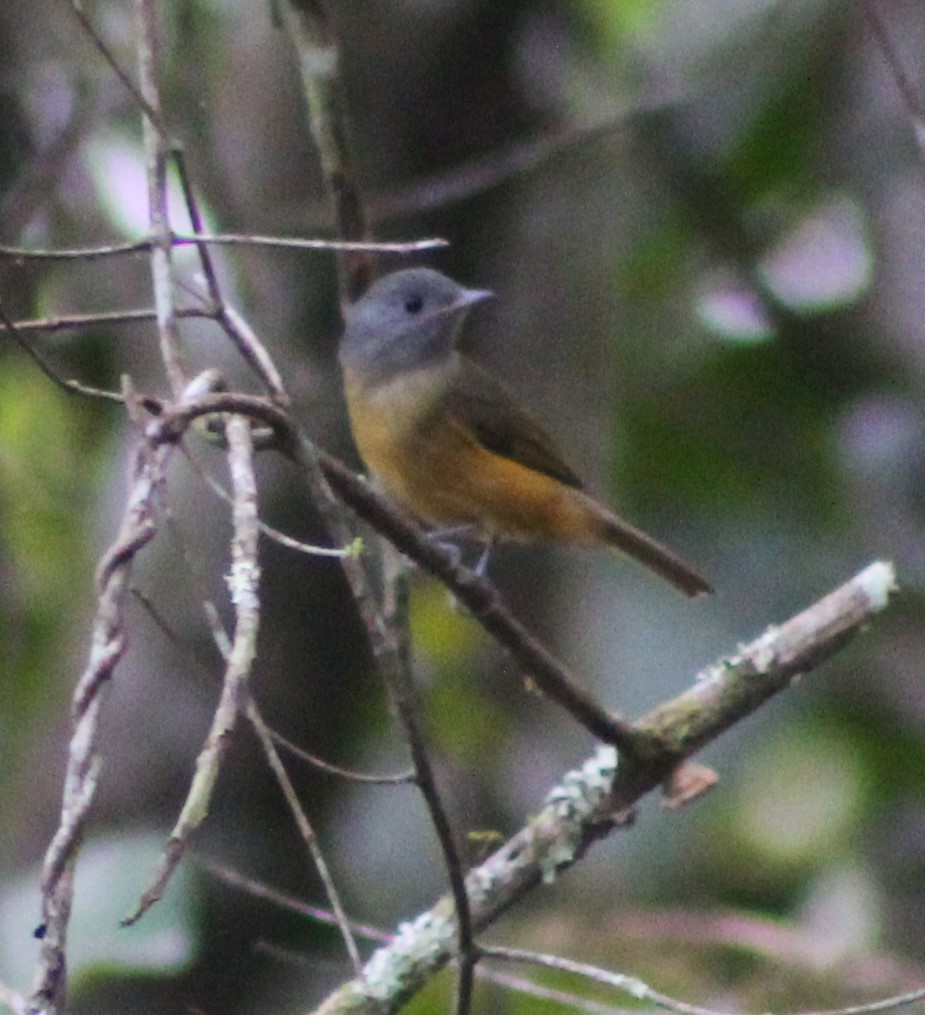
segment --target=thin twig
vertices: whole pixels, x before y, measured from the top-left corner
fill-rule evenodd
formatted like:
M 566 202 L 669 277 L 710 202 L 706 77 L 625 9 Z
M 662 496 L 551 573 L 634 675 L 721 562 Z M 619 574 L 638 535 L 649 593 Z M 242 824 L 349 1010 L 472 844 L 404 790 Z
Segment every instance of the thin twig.
M 206 817 L 221 764 L 230 746 L 231 736 L 246 700 L 247 683 L 255 656 L 260 614 L 258 594 L 260 571 L 257 559 L 259 537 L 256 481 L 253 469 L 253 451 L 249 421 L 237 415 L 227 422 L 228 458 L 233 490 L 233 526 L 231 570 L 227 580 L 235 615 L 234 637 L 228 655 L 221 694 L 206 741 L 196 763 L 196 771 L 185 802 L 149 887 L 143 894 L 135 911 L 122 922 L 126 925 L 134 923 L 162 896 L 168 882 L 186 850 L 190 836 Z
M 148 118 L 161 129 L 162 126 L 159 109 L 148 101 L 119 63 L 110 49 L 98 33 L 85 12 L 81 0 L 69 0 L 70 5 L 80 25 L 110 68 Z
M 922 1001 L 925 997 L 925 987 L 899 995 L 864 1004 L 833 1009 L 811 1010 L 800 1012 L 799 1015 L 870 1015 L 877 1012 L 891 1010 Z
M 360 551 L 357 539 L 348 547 L 329 547 L 306 543 L 286 534 L 260 519 L 259 524 L 261 534 L 282 546 L 308 556 L 316 556 L 338 558 L 348 555 L 357 556 Z M 180 448 L 187 462 L 196 475 L 207 485 L 218 498 L 229 504 L 231 503 L 231 496 L 223 486 L 190 451 L 186 443 L 181 443 Z
M 335 883 L 312 827 L 300 803 L 296 792 L 276 749 L 270 732 L 262 718 L 253 699 L 249 698 L 247 705 L 247 716 L 257 734 L 265 755 L 280 787 L 303 841 L 308 849 L 323 884 L 346 949 L 358 978 L 362 982 L 364 973 L 361 958 Z
M 361 965 L 358 951 L 334 881 L 310 822 L 301 805 L 294 787 L 275 747 L 274 741 L 283 739 L 265 723 L 257 705 L 247 687 L 243 685 L 237 711 L 243 710 L 256 733 L 267 760 L 323 884 L 334 914 L 333 920 L 338 923 L 356 973 L 361 976 Z M 236 649 L 237 633 L 235 643 L 228 638 L 214 603 L 200 588 L 197 594 L 215 643 L 226 664 L 226 671 L 230 670 Z M 160 628 L 172 638 L 172 633 L 151 603 L 148 608 Z M 200 584 L 193 561 L 183 545 L 182 552 L 189 565 L 188 573 Z M 256 568 L 256 536 L 248 530 L 248 534 L 254 538 L 253 559 Z M 248 524 L 260 524 L 255 510 Z M 235 417 L 232 422 L 237 426 L 243 417 Z M 233 505 L 237 503 L 237 498 L 232 498 Z
M 337 918 L 332 912 L 310 905 L 303 900 L 268 885 L 262 881 L 246 876 L 234 869 L 208 858 L 197 856 L 194 852 L 193 859 L 200 868 L 224 883 L 245 892 L 253 898 L 264 900 L 281 909 L 329 926 L 336 926 Z M 571 992 L 557 990 L 480 965 L 475 971 L 476 978 L 516 991 L 569 1006 L 575 1010 L 604 1015 L 631 1015 L 626 1010 L 587 999 Z M 380 928 L 350 919 L 349 926 L 356 936 L 385 945 L 394 940 L 394 936 Z
M 76 380 L 61 378 L 20 332 L 20 328 L 10 318 L 0 302 L 0 321 L 19 346 L 35 363 L 43 375 L 59 388 L 69 394 L 76 394 L 91 397 L 122 404 L 124 400 L 121 394 L 84 385 Z
M 351 934 L 351 922 L 347 919 L 334 882 L 311 825 L 299 801 L 293 786 L 273 744 L 284 739 L 265 723 L 253 698 L 245 687 L 245 709 L 247 717 L 255 729 L 271 770 L 276 778 L 287 804 L 321 878 L 333 910 L 330 922 L 339 923 L 349 952 L 355 958 L 354 967 L 358 974 L 361 970 L 358 955 Z M 201 589 L 197 589 L 197 597 L 202 607 L 216 646 L 227 664 L 235 646 L 226 633 L 214 603 Z M 157 626 L 173 644 L 177 642 L 174 632 L 153 603 L 137 590 L 133 591 Z M 180 540 L 181 552 L 188 565 L 188 571 L 198 587 L 199 583 L 194 562 L 176 531 L 174 537 Z M 167 522 L 171 521 L 168 509 Z M 377 782 L 385 780 L 370 779 Z
M 682 1015 L 720 1015 L 719 1011 L 680 1001 L 653 989 L 638 978 L 608 971 L 590 964 L 572 960 L 556 955 L 500 946 L 484 946 L 482 950 L 485 957 L 542 966 L 564 972 L 572 973 L 627 993 L 636 1000 L 650 1003 L 660 1008 Z
M 148 189 L 149 216 L 151 236 L 150 262 L 161 356 L 173 396 L 180 400 L 186 381 L 172 282 L 172 245 L 167 180 L 167 159 L 169 144 L 161 124 L 161 109 L 157 75 L 158 31 L 157 27 L 158 7 L 156 0 L 135 0 L 139 78 L 141 94 L 144 100 L 143 133 Z
M 265 900 L 281 909 L 301 915 L 320 923 L 337 926 L 337 916 L 332 912 L 309 904 L 299 898 L 274 888 L 259 880 L 247 877 L 236 870 L 209 858 L 199 856 L 194 853 L 193 858 L 196 864 L 216 878 L 257 898 Z M 384 943 L 391 941 L 393 936 L 379 928 L 352 920 L 347 920 L 349 927 L 355 934 L 368 940 Z
M 671 997 L 655 990 L 637 978 L 613 972 L 585 963 L 546 953 L 539 953 L 523 949 L 494 946 L 485 946 L 482 951 L 485 957 L 532 964 L 578 975 L 596 982 L 629 993 L 635 1000 L 652 1003 L 660 1008 L 682 1015 L 721 1015 L 717 1010 L 691 1004 Z M 870 1015 L 874 1013 L 894 1009 L 925 999 L 925 987 L 865 1004 L 813 1011 L 801 1011 L 798 1015 Z
M 654 99 L 614 113 L 597 123 L 567 126 L 529 141 L 519 142 L 478 157 L 445 171 L 414 182 L 399 190 L 370 199 L 371 212 L 376 220 L 406 217 L 436 210 L 490 191 L 514 178 L 523 176 L 589 144 L 612 137 L 624 131 L 639 128 L 641 120 L 652 114 L 675 108 L 680 105 L 680 98 Z
M 255 898 L 267 901 L 281 909 L 329 926 L 337 923 L 335 915 L 329 911 L 311 905 L 296 897 L 268 885 L 260 880 L 248 877 L 234 869 L 210 859 L 193 854 L 193 858 L 199 867 L 222 882 Z M 474 972 L 477 978 L 521 993 L 566 1005 L 577 1011 L 589 1012 L 595 1015 L 632 1015 L 626 1010 L 594 1001 L 571 992 L 551 988 L 484 966 L 478 966 Z M 359 937 L 382 944 L 387 944 L 394 940 L 394 936 L 380 928 L 349 920 L 350 929 Z
M 310 129 L 319 156 L 327 196 L 331 202 L 337 235 L 344 240 L 360 241 L 369 239 L 369 224 L 360 193 L 357 174 L 348 137 L 348 120 L 339 70 L 340 58 L 338 43 L 331 28 L 324 0 L 283 0 L 280 6 L 283 22 L 298 58 Z M 338 259 L 338 279 L 342 308 L 356 299 L 370 283 L 375 272 L 375 259 L 366 251 L 345 251 Z
M 248 234 L 205 233 L 199 234 L 172 233 L 171 239 L 174 246 L 207 245 L 257 246 L 284 249 L 330 251 L 373 252 L 404 254 L 416 253 L 448 246 L 448 241 L 441 238 L 432 238 L 414 241 L 400 241 L 390 242 L 333 240 Z M 154 240 L 139 240 L 76 248 L 25 248 L 0 244 L 0 257 L 19 261 L 40 260 L 90 260 L 149 252 L 154 247 Z
M 572 992 L 556 989 L 486 967 L 482 965 L 477 971 L 478 978 L 487 980 L 504 988 L 565 1006 L 566 1011 L 586 1012 L 592 1015 L 641 1015 L 639 1008 L 630 1009 L 617 1007 L 587 998 Z
M 285 249 L 318 250 L 351 253 L 384 253 L 407 254 L 423 252 L 448 246 L 450 241 L 439 237 L 413 241 L 382 241 L 337 239 L 325 240 L 294 237 L 279 237 L 260 235 L 223 233 L 194 236 L 174 234 L 174 244 L 179 245 L 198 243 L 222 245 L 264 246 Z
M 265 347 L 247 321 L 235 308 L 223 300 L 218 309 L 216 319 L 236 348 L 266 386 L 278 404 L 289 405 L 289 399 L 278 371 Z
M 219 315 L 224 306 L 224 299 L 218 281 L 210 249 L 201 239 L 205 230 L 202 216 L 188 170 L 184 151 L 179 145 L 175 145 L 170 152 L 176 169 L 187 212 L 196 241 L 196 247 L 210 300 L 215 311 Z
M 156 311 L 152 308 L 99 312 L 68 315 L 60 315 L 14 322 L 14 327 L 21 333 L 40 331 L 52 332 L 144 322 L 156 320 Z M 176 312 L 177 319 L 199 319 L 212 318 L 213 314 L 204 307 L 178 308 Z
M 312 754 L 275 731 L 270 730 L 270 735 L 275 743 L 299 759 L 324 772 L 356 782 L 369 784 L 388 785 L 401 785 L 414 784 L 416 780 L 415 772 L 411 770 L 389 775 L 382 775 L 359 772 L 330 763 Z

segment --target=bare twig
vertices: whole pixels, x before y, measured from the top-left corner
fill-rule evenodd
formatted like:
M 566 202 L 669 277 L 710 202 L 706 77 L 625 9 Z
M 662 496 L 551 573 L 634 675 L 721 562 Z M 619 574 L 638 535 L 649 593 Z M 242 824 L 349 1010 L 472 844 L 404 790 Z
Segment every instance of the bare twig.
M 265 347 L 247 321 L 234 307 L 222 300 L 217 310 L 217 320 L 243 358 L 252 368 L 279 404 L 288 405 L 289 399 L 278 371 Z
M 448 245 L 448 241 L 439 237 L 414 241 L 381 242 L 270 236 L 251 234 L 192 234 L 172 233 L 171 238 L 174 246 L 206 245 L 257 246 L 284 249 L 330 251 L 371 252 L 406 254 L 442 248 Z M 149 252 L 154 247 L 154 240 L 144 239 L 88 247 L 72 248 L 28 248 L 0 245 L 0 257 L 19 261 L 40 260 L 72 260 L 89 261 L 95 259 Z
M 161 124 L 161 110 L 157 76 L 158 31 L 157 26 L 158 8 L 156 0 L 135 0 L 138 41 L 137 46 L 140 89 L 144 102 L 143 131 L 147 173 L 151 238 L 150 262 L 161 355 L 174 398 L 179 400 L 186 384 L 180 337 L 173 292 L 171 259 L 172 249 L 167 180 L 167 162 L 169 143 Z
M 21 333 L 40 331 L 54 332 L 122 324 L 156 321 L 156 312 L 153 308 L 88 313 L 84 314 L 61 315 L 14 322 L 14 327 Z M 200 319 L 212 317 L 212 313 L 203 307 L 179 308 L 175 314 L 179 319 L 190 318 Z
M 638 978 L 609 971 L 589 964 L 568 959 L 556 955 L 500 946 L 484 946 L 482 952 L 485 957 L 542 966 L 560 971 L 572 973 L 627 993 L 635 1000 L 651 1003 L 660 1008 L 682 1015 L 720 1015 L 716 1010 L 690 1004 L 670 997 L 653 989 Z
M 439 791 L 416 715 L 414 688 L 403 652 L 403 643 L 379 612 L 370 591 L 368 579 L 360 561 L 354 558 L 343 558 L 342 564 L 371 643 L 379 671 L 385 682 L 408 743 L 417 782 L 425 801 L 442 851 L 450 885 L 453 912 L 450 918 L 458 944 L 460 974 L 457 983 L 457 1012 L 462 1015 L 469 1010 L 474 966 L 474 942 L 469 902 L 464 881 L 462 863 Z M 331 478 L 323 456 L 298 434 L 296 460 L 304 469 L 320 467 L 326 478 Z
M 280 7 L 286 29 L 298 58 L 310 129 L 319 155 L 326 192 L 332 204 L 336 233 L 341 239 L 355 241 L 369 239 L 369 226 L 361 197 L 348 137 L 347 117 L 339 70 L 339 47 L 330 26 L 324 0 L 284 0 Z M 374 273 L 375 262 L 367 251 L 345 251 L 338 261 L 338 276 L 342 307 L 356 299 L 368 285 Z
M 313 829 L 275 746 L 275 742 L 284 739 L 267 726 L 253 697 L 245 685 L 239 703 L 256 733 L 269 766 L 275 777 L 299 832 L 324 886 L 333 911 L 333 920 L 340 928 L 348 954 L 358 975 L 362 975 L 361 962 L 354 938 L 334 881 Z M 200 591 L 198 595 L 215 642 L 229 669 L 235 652 L 235 644 L 228 639 L 213 602 Z M 253 520 L 259 529 L 259 521 L 255 512 Z M 256 535 L 253 550 L 256 567 Z M 237 423 L 243 417 L 235 417 Z M 190 572 L 195 575 L 195 567 Z
M 596 982 L 628 993 L 636 1000 L 650 1003 L 660 1008 L 682 1015 L 720 1015 L 716 1010 L 695 1005 L 670 997 L 652 988 L 638 978 L 613 972 L 582 962 L 578 962 L 555 955 L 514 948 L 487 946 L 482 949 L 484 957 L 532 964 L 578 975 Z M 803 1011 L 799 1015 L 871 1015 L 878 1012 L 894 1009 L 920 1001 L 925 997 L 925 988 L 863 1004 L 815 1011 Z
M 135 101 L 141 108 L 149 119 L 160 128 L 162 127 L 159 110 L 156 104 L 152 105 L 142 93 L 119 63 L 110 49 L 98 33 L 84 10 L 81 0 L 69 0 L 70 5 L 81 27 L 110 68 Z
M 19 346 L 33 361 L 45 377 L 62 390 L 69 394 L 77 394 L 114 402 L 121 404 L 124 400 L 122 395 L 117 393 L 94 388 L 84 385 L 77 381 L 60 377 L 47 362 L 20 332 L 19 328 L 10 318 L 0 302 L 0 321 Z
M 66 951 L 67 933 L 72 899 L 74 866 L 89 808 L 95 793 L 100 760 L 97 751 L 97 735 L 103 700 L 102 693 L 125 649 L 124 598 L 133 559 L 157 532 L 155 501 L 171 446 L 157 446 L 146 440 L 140 443 L 135 457 L 129 493 L 117 538 L 101 560 L 98 572 L 98 604 L 92 627 L 90 657 L 73 695 L 73 731 L 70 741 L 59 826 L 45 855 L 42 877 L 42 922 L 38 932 L 43 942 L 29 1010 L 53 1015 L 62 1010 L 67 982 Z M 126 384 L 125 396 L 128 409 L 137 419 L 140 409 Z
M 329 774 L 360 783 L 384 785 L 396 785 L 413 784 L 416 780 L 415 772 L 411 770 L 391 775 L 381 775 L 359 772 L 338 766 L 324 760 L 310 753 L 271 729 L 270 736 L 275 743 L 294 756 L 316 768 Z
M 445 171 L 412 183 L 403 189 L 372 198 L 370 204 L 375 220 L 404 217 L 442 208 L 492 190 L 515 178 L 544 167 L 558 158 L 601 140 L 607 140 L 625 131 L 639 128 L 641 122 L 646 116 L 677 107 L 681 103 L 679 98 L 652 99 L 614 113 L 597 123 L 568 126 L 530 141 L 520 142 L 475 158 Z
M 639 1015 L 639 1009 L 620 1008 L 584 997 L 574 993 L 541 985 L 529 980 L 482 966 L 477 971 L 478 978 L 487 980 L 507 989 L 563 1005 L 567 1011 L 586 1012 L 592 1015 Z
M 398 641 L 384 623 L 376 607 L 365 570 L 359 560 L 344 556 L 342 564 L 368 634 L 379 671 L 385 680 L 408 741 L 418 784 L 425 799 L 443 853 L 458 917 L 452 918 L 458 934 L 461 955 L 472 954 L 473 944 L 461 862 L 415 716 L 413 688 L 402 658 Z M 326 456 L 323 461 L 317 450 L 293 426 L 288 416 L 266 400 L 231 393 L 210 395 L 194 403 L 173 408 L 152 425 L 162 440 L 178 440 L 194 418 L 215 411 L 238 411 L 255 416 L 275 429 L 284 449 L 299 464 L 316 495 L 316 500 L 335 540 L 347 540 L 349 533 L 325 477 L 329 474 Z M 426 539 L 381 498 L 376 497 L 376 503 L 393 516 L 415 543 L 431 548 Z M 464 1011 L 471 986 L 471 962 L 461 967 L 460 994 Z M 364 493 L 369 490 L 349 471 L 340 466 L 343 481 L 356 492 Z M 447 564 L 452 564 L 446 551 L 440 551 Z
M 815 1010 L 802 1012 L 798 1015 L 871 1015 L 878 1012 L 891 1010 L 922 1001 L 925 997 L 925 988 L 864 1004 L 833 1009 Z
M 259 619 L 259 568 L 257 556 L 259 538 L 256 482 L 253 470 L 253 453 L 249 421 L 237 415 L 229 420 L 226 428 L 229 448 L 228 459 L 234 493 L 232 559 L 228 583 L 235 614 L 234 638 L 228 654 L 221 696 L 205 743 L 196 764 L 196 772 L 186 800 L 150 886 L 144 893 L 136 910 L 123 922 L 127 925 L 133 923 L 159 899 L 185 851 L 190 836 L 206 817 L 222 761 L 230 745 L 231 736 L 246 699 L 247 683 L 255 656 Z
M 194 855 L 194 860 L 200 867 L 216 878 L 257 898 L 263 899 L 282 909 L 301 915 L 323 924 L 336 925 L 338 920 L 334 913 L 311 905 L 296 897 L 270 886 L 259 880 L 247 877 L 234 869 L 208 858 Z M 372 941 L 385 942 L 392 940 L 392 936 L 379 928 L 355 921 L 349 920 L 349 927 L 356 935 Z
M 306 543 L 286 534 L 260 519 L 259 524 L 261 534 L 282 546 L 308 556 L 315 556 L 339 558 L 348 555 L 356 556 L 361 552 L 362 541 L 356 538 L 351 545 L 344 547 L 329 547 Z M 231 503 L 231 496 L 218 480 L 204 467 L 190 451 L 186 443 L 181 443 L 180 448 L 191 469 L 213 492 L 218 498 L 229 504 Z
M 176 245 L 199 243 L 218 245 L 261 246 L 285 249 L 319 250 L 352 253 L 382 253 L 411 254 L 446 247 L 450 243 L 441 237 L 412 241 L 384 241 L 337 239 L 324 240 L 294 237 L 279 237 L 248 234 L 226 234 L 205 234 L 193 237 L 176 233 L 173 238 Z
M 363 974 L 362 963 L 352 931 L 332 875 L 318 843 L 317 838 L 273 743 L 273 739 L 254 702 L 251 698 L 247 706 L 247 716 L 256 732 L 266 757 L 279 785 L 302 838 L 308 849 L 321 879 L 333 911 L 334 920 L 340 931 L 348 954 L 358 977 L 362 982 Z
M 688 692 L 648 714 L 635 725 L 656 731 L 677 757 L 685 757 L 725 731 L 731 723 L 759 707 L 771 695 L 789 686 L 795 674 L 808 672 L 844 646 L 876 613 L 885 608 L 896 583 L 891 565 L 875 563 L 834 592 L 778 628 L 772 628 L 732 658 L 707 669 Z M 522 895 L 573 865 L 595 841 L 627 821 L 636 802 L 659 784 L 658 768 L 636 763 L 617 766 L 616 751 L 602 746 L 580 770 L 568 774 L 561 784 L 549 793 L 545 806 L 523 829 L 466 877 L 475 930 L 487 926 Z M 455 941 L 451 900 L 446 897 L 400 930 L 392 944 L 373 954 L 364 971 L 364 979 L 343 985 L 318 1008 L 316 1015 L 377 1015 L 394 1011 L 452 958 Z
M 185 155 L 181 147 L 177 146 L 173 147 L 172 154 L 184 199 L 188 216 L 196 239 L 196 247 L 211 304 L 219 321 L 222 321 L 225 304 L 215 269 L 210 248 L 200 239 L 204 232 L 203 219 L 187 167 Z M 272 376 L 264 382 L 273 392 Z

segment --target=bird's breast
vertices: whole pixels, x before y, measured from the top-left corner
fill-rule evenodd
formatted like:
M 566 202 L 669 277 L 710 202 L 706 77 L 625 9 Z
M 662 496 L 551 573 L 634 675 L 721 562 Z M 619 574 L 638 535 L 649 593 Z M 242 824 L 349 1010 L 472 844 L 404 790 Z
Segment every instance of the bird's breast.
M 452 458 L 452 450 L 446 447 L 447 431 L 437 424 L 450 379 L 445 369 L 424 368 L 403 373 L 399 376 L 366 383 L 355 371 L 345 370 L 345 391 L 352 430 L 357 447 L 368 469 L 393 497 L 415 513 L 429 521 L 436 521 L 430 501 L 440 486 L 440 474 Z

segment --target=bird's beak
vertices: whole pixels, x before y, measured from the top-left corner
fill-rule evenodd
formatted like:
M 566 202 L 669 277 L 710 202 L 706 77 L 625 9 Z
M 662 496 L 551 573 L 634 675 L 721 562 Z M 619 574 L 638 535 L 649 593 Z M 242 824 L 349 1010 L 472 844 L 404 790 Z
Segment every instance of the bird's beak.
M 464 289 L 458 299 L 457 304 L 458 308 L 465 308 L 487 299 L 494 297 L 495 294 L 489 290 Z

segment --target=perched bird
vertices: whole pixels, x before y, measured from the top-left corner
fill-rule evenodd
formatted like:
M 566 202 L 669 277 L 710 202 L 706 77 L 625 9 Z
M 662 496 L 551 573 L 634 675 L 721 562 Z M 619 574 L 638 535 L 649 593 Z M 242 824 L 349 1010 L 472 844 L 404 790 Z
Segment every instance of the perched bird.
M 710 585 L 678 556 L 595 501 L 546 432 L 520 404 L 514 390 L 455 349 L 459 329 L 470 307 L 492 295 L 489 291 L 466 289 L 434 269 L 410 268 L 381 277 L 348 310 L 339 352 L 353 437 L 368 468 L 392 498 L 427 525 L 440 530 L 473 530 L 490 545 L 499 538 L 607 544 L 640 562 L 691 597 L 711 591 Z

